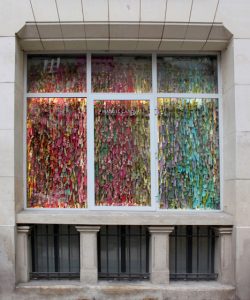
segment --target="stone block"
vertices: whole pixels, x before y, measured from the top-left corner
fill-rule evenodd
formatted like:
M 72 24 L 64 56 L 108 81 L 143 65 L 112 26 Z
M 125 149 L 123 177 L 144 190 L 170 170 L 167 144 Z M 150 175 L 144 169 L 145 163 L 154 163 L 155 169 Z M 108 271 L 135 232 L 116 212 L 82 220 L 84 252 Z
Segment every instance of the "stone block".
M 236 108 L 235 101 L 236 103 L 235 94 L 235 89 L 233 86 L 226 91 L 221 100 L 222 100 L 222 111 L 223 119 L 222 117 L 223 125 L 223 135 L 224 137 L 234 133 L 236 129 L 235 118 L 235 112 Z
M 84 21 L 108 21 L 108 2 L 105 0 L 84 0 L 83 11 L 84 17 Z
M 249 274 L 250 266 L 250 227 L 236 227 L 236 299 L 243 300 L 249 300 L 250 292 L 250 278 Z
M 223 157 L 222 155 L 223 161 L 223 172 L 224 180 L 227 180 L 234 179 L 236 175 L 236 147 L 235 142 L 236 144 L 236 139 L 235 134 L 231 134 L 223 138 Z
M 250 84 L 249 67 L 250 69 L 250 54 L 249 50 L 250 46 L 250 40 L 249 38 L 247 39 L 234 39 L 234 55 L 235 75 L 235 84 L 241 84 L 239 85 L 246 84 Z M 250 22 L 249 20 L 249 25 L 247 26 L 250 26 Z
M 239 179 L 250 179 L 250 155 L 249 157 L 250 149 L 250 132 L 238 132 L 236 138 L 236 178 Z
M 82 8 L 81 0 L 69 0 L 71 1 L 65 0 L 57 0 L 58 11 L 61 23 L 62 22 L 70 22 L 68 21 L 77 22 L 75 21 L 81 22 L 83 21 Z
M 167 6 L 166 17 L 166 22 L 188 22 L 189 20 L 189 16 L 191 8 L 192 1 L 190 0 L 168 0 Z
M 14 129 L 14 83 L 0 83 L 0 99 L 1 103 L 0 116 L 0 130 L 3 129 Z
M 1 264 L 0 271 L 0 299 L 6 300 L 4 294 L 8 294 L 10 296 L 11 292 L 14 290 L 15 284 L 15 251 L 14 234 L 15 236 L 14 226 L 4 226 L 0 225 L 0 266 Z
M 249 115 L 250 109 L 250 85 L 236 85 L 235 88 L 235 122 L 236 131 L 250 131 L 250 119 Z
M 235 211 L 235 221 L 238 227 L 239 226 L 249 226 L 250 228 L 250 217 L 249 219 L 250 213 L 250 180 L 237 180 L 235 183 L 236 190 L 235 192 L 236 196 Z
M 14 130 L 0 130 L 0 176 L 14 176 Z
M 223 185 L 223 190 L 222 197 L 223 195 L 222 202 L 222 207 L 223 211 L 232 215 L 235 213 L 236 201 L 236 181 L 234 180 L 224 180 Z
M 58 14 L 57 13 L 56 3 L 55 1 L 47 0 L 39 1 L 41 0 L 33 0 L 31 1 L 35 17 L 36 21 L 39 22 L 59 22 Z
M 213 22 L 213 19 L 215 14 L 218 1 L 216 0 L 202 1 L 198 0 L 194 0 L 193 3 L 190 21 L 193 22 Z
M 166 2 L 166 0 L 154 0 L 154 4 L 152 4 L 152 0 L 142 0 L 141 3 L 141 21 L 144 22 L 156 22 L 156 21 L 160 22 L 164 22 L 165 18 Z
M 0 10 L 1 14 L 0 23 L 0 36 L 14 36 L 16 32 L 17 32 L 24 26 L 25 22 L 34 22 L 34 18 L 32 12 L 32 11 L 29 0 L 15 1 L 17 0 L 1 0 L 0 3 Z
M 121 21 L 119 22 L 126 21 L 135 21 L 133 22 L 139 21 L 140 9 L 140 1 L 138 0 L 109 0 L 109 20 L 112 21 Z
M 15 223 L 15 216 L 14 189 L 14 177 L 0 177 L 0 225 L 14 225 Z
M 1 64 L 0 73 L 0 82 L 14 82 L 15 80 L 15 37 L 0 37 L 0 66 Z

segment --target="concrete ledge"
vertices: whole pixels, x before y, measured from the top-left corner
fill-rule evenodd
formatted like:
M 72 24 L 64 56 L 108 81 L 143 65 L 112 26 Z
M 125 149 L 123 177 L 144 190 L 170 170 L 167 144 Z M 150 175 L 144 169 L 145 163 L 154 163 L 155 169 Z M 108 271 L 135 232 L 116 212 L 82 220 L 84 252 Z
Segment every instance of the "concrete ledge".
M 168 285 L 155 285 L 148 282 L 141 282 L 129 283 L 125 282 L 103 281 L 99 282 L 98 285 L 88 285 L 82 286 L 79 281 L 35 281 L 24 284 L 19 284 L 16 288 L 14 296 L 12 299 L 19 300 L 34 299 L 39 300 L 44 299 L 91 300 L 111 300 L 115 299 L 128 300 L 184 300 L 188 299 L 205 300 L 231 300 L 235 299 L 235 287 L 228 285 L 224 285 L 217 282 L 172 282 Z
M 51 209 L 29 209 L 21 212 L 16 215 L 16 222 L 19 224 L 68 224 L 91 225 L 173 225 L 223 225 L 228 226 L 233 225 L 233 216 L 219 211 L 215 212 L 211 211 L 157 211 L 147 212 L 143 211 L 139 212 L 129 211 L 125 212 L 117 211 L 104 211 L 76 210 L 72 209 L 61 211 L 63 210 Z

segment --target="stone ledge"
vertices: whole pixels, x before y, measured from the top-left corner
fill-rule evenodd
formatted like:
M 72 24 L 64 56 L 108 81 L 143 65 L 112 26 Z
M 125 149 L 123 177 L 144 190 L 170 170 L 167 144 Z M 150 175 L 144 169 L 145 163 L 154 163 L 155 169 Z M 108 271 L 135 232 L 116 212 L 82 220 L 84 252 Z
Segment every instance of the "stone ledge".
M 19 224 L 66 224 L 89 225 L 154 225 L 158 226 L 175 225 L 210 225 L 229 226 L 233 225 L 233 216 L 220 211 L 176 211 L 178 212 L 170 211 L 154 211 L 150 212 L 140 211 L 141 212 L 129 211 L 124 212 L 120 211 L 88 211 L 74 210 L 74 209 L 62 211 L 63 210 L 54 210 L 38 209 L 40 210 L 32 209 L 24 210 L 16 215 L 16 222 Z
M 149 282 L 132 282 L 130 283 L 124 282 L 104 281 L 98 282 L 98 285 L 81 285 L 79 281 L 32 281 L 28 283 L 17 285 L 14 298 L 19 300 L 32 299 L 32 295 L 35 295 L 36 300 L 44 299 L 91 300 L 111 300 L 115 299 L 128 300 L 181 300 L 187 299 L 204 300 L 233 300 L 235 296 L 235 288 L 230 285 L 221 284 L 217 282 L 172 282 L 168 285 L 156 285 Z

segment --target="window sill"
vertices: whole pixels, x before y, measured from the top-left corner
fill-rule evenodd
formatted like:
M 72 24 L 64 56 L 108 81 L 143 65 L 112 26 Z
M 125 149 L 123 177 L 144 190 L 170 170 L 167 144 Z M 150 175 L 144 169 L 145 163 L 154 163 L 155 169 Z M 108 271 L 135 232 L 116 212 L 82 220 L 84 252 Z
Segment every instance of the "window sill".
M 24 210 L 16 215 L 16 222 L 19 224 L 62 224 L 107 225 L 183 225 L 211 225 L 228 226 L 233 225 L 233 216 L 227 213 L 220 211 L 157 211 L 147 212 L 143 211 L 139 212 L 130 211 L 125 212 L 119 211 L 93 211 L 85 210 L 85 211 L 70 209 L 72 210 L 45 210 L 41 209 L 37 210 Z
M 74 297 L 84 297 L 84 299 L 93 299 L 93 297 L 97 297 L 96 299 L 116 299 L 117 295 L 123 299 L 147 299 L 149 298 L 154 300 L 159 299 L 166 299 L 166 297 L 171 297 L 168 299 L 181 299 L 191 297 L 190 299 L 204 299 L 204 295 L 213 300 L 225 299 L 229 300 L 234 299 L 235 293 L 235 288 L 230 285 L 226 285 L 215 281 L 211 282 L 203 281 L 198 282 L 194 281 L 186 282 L 172 282 L 168 285 L 156 285 L 149 282 L 129 282 L 99 281 L 97 285 L 83 285 L 78 281 L 68 281 L 32 281 L 28 283 L 17 285 L 16 290 L 17 295 L 33 294 L 36 295 L 58 295 L 58 298 L 64 295 L 66 299 L 77 299 Z

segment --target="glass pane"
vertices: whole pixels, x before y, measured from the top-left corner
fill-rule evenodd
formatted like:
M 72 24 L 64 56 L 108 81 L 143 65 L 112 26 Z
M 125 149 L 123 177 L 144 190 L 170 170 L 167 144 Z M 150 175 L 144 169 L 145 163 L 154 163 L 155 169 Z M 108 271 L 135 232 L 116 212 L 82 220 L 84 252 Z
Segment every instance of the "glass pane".
M 150 110 L 149 101 L 136 101 L 126 100 L 122 101 L 117 100 L 113 101 L 94 101 L 94 112 L 95 118 L 94 122 L 95 134 L 95 197 L 96 205 L 117 206 L 143 206 L 150 205 L 150 135 L 149 116 Z
M 122 92 L 135 93 L 143 93 L 151 91 L 152 81 L 152 70 L 151 57 L 117 56 L 93 56 L 92 59 L 92 92 L 111 92 L 118 93 Z
M 219 209 L 220 205 L 219 190 L 219 135 L 218 112 L 218 99 L 187 99 L 165 98 L 158 98 L 158 105 L 159 153 L 159 182 L 160 204 L 161 208 L 181 208 L 196 209 L 200 208 Z
M 84 56 L 80 57 L 46 56 L 34 56 L 32 57 L 28 57 L 28 73 L 27 88 L 28 92 L 34 93 L 38 92 L 42 93 L 63 92 L 86 92 L 86 60 Z
M 86 99 L 82 98 L 28 98 L 27 121 L 27 171 L 28 207 L 61 208 L 79 208 L 86 207 L 87 176 L 86 165 L 86 158 L 87 154 L 86 145 Z
M 179 93 L 218 93 L 217 80 L 217 59 L 215 56 L 199 57 L 191 57 L 185 56 L 181 57 L 171 56 L 165 57 L 158 57 L 157 63 L 158 77 L 158 92 Z

